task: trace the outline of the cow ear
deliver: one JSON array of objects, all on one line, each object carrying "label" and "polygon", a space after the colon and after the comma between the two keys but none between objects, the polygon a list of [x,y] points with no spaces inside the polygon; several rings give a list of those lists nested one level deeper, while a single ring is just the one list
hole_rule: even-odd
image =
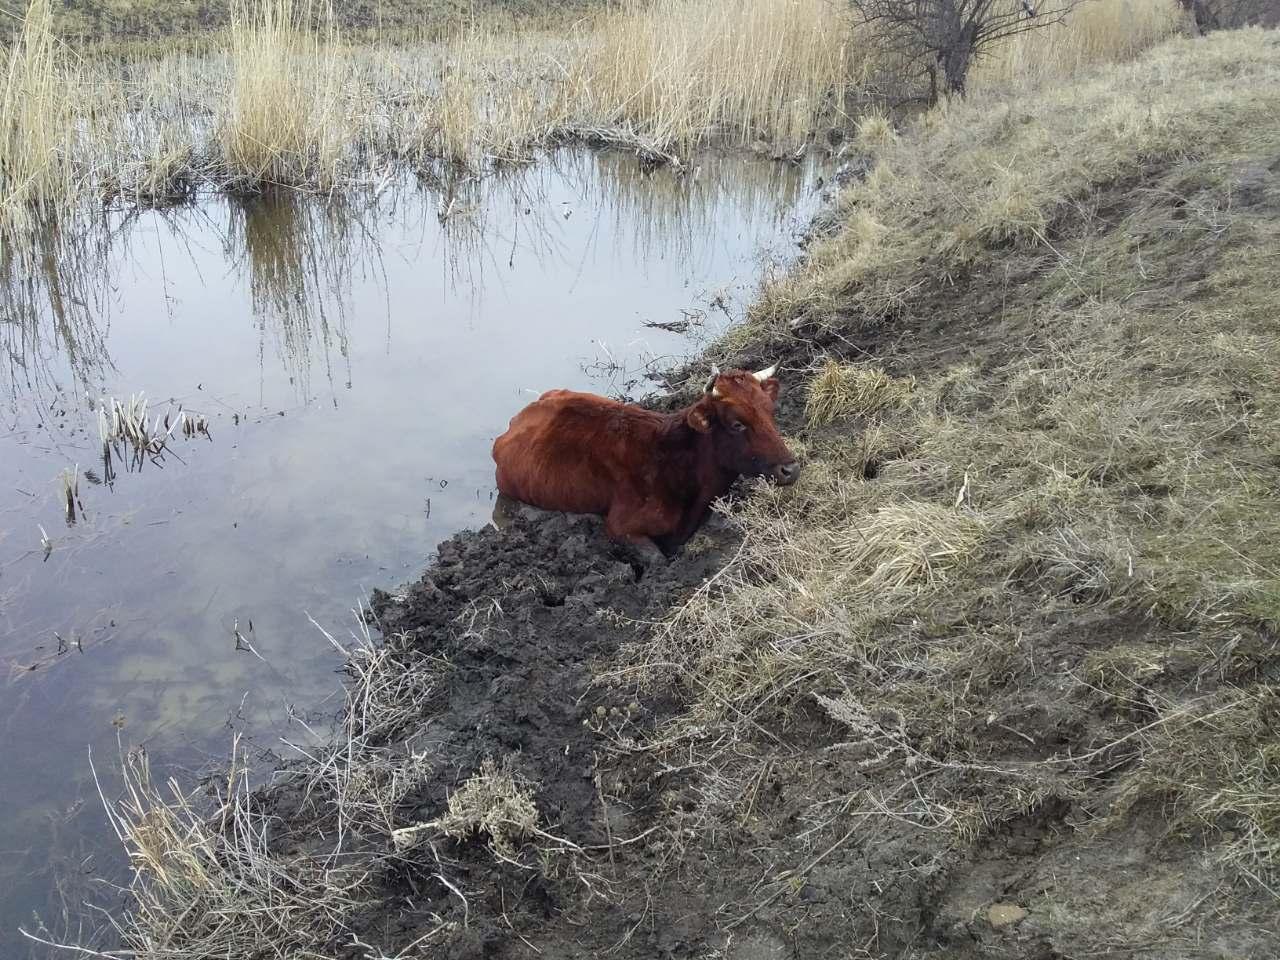
[{"label": "cow ear", "polygon": [[761,382],[761,387],[765,393],[769,396],[771,400],[776,400],[780,391],[780,381],[776,378],[771,377]]},{"label": "cow ear", "polygon": [[711,412],[708,405],[700,403],[690,408],[686,416],[686,421],[691,428],[701,433],[708,433],[712,427]]}]

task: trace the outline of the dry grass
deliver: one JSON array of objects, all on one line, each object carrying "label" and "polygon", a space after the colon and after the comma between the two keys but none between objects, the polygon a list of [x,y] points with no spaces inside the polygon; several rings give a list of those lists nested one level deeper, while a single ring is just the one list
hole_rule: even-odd
[{"label": "dry grass", "polygon": [[75,89],[67,66],[52,35],[51,0],[33,0],[22,31],[12,47],[0,50],[0,240],[0,245],[8,245],[14,236],[30,232],[75,197],[78,188],[72,160],[76,137]]},{"label": "dry grass", "polygon": [[630,4],[620,13],[600,20],[581,63],[571,67],[569,91],[574,113],[593,126],[618,130],[683,152],[713,131],[730,142],[747,143],[759,137],[780,153],[790,153],[801,147],[823,121],[840,125],[846,90],[858,86],[860,70],[854,45],[828,0],[792,0],[780,2],[658,0],[654,3]]},{"label": "dry grass", "polygon": [[857,124],[856,141],[859,147],[871,155],[880,147],[894,142],[897,138],[897,132],[890,117],[884,114],[876,112],[871,112],[861,118]]},{"label": "dry grass", "polygon": [[273,818],[251,794],[247,771],[237,754],[213,809],[171,781],[165,789],[153,783],[145,752],[130,753],[125,766],[126,799],[111,811],[118,835],[128,848],[136,878],[130,890],[133,908],[119,931],[127,947],[124,956],[172,957],[247,956],[262,950],[281,957],[323,955],[367,893],[369,864],[324,857],[280,856],[272,851]]},{"label": "dry grass", "polygon": [[350,81],[347,59],[336,42],[332,25],[308,30],[314,15],[309,3],[286,0],[250,4],[249,0],[238,0],[233,7],[228,49],[231,83],[225,104],[217,112],[217,138],[229,180],[255,186],[264,183],[290,184],[303,183],[327,191],[337,184],[343,154],[350,144],[343,91]]},{"label": "dry grass", "polygon": [[[994,49],[991,55],[976,65],[970,87],[976,93],[1012,83],[1035,86],[1045,81],[1069,77],[1084,68],[1100,64],[1124,62],[1178,33],[1184,23],[1185,13],[1177,0],[1103,0],[1076,7],[1065,22],[1020,35]],[[1052,12],[1053,0],[1040,6],[1046,15]]]},{"label": "dry grass", "polygon": [[[961,277],[1000,254],[1005,242],[1041,248],[1055,224],[1076,214],[1079,205],[1105,185],[1118,183],[1149,168],[1229,144],[1243,153],[1257,148],[1275,117],[1271,99],[1257,91],[1275,89],[1277,78],[1268,35],[1244,31],[1203,42],[1176,40],[1136,63],[1099,72],[1071,85],[1047,84],[1029,101],[1022,93],[995,100],[978,100],[925,114],[916,126],[936,147],[923,154],[915,137],[881,148],[871,174],[840,197],[841,209],[851,212],[835,235],[813,245],[805,267],[766,289],[754,313],[758,319],[783,329],[836,319],[836,309],[874,320],[908,313],[913,299],[930,292],[935,276]],[[1072,293],[1093,294],[1077,277]],[[1188,98],[1189,86],[1201,92]]]},{"label": "dry grass", "polygon": [[1114,818],[1140,799],[1178,797],[1174,826],[1183,831],[1213,835],[1226,828],[1227,840],[1213,846],[1211,855],[1233,873],[1242,875],[1280,901],[1280,792],[1275,788],[1280,771],[1280,696],[1274,686],[1261,684],[1249,689],[1229,689],[1188,709],[1159,698],[1156,718],[1143,733],[1142,753],[1150,771],[1129,781]]},{"label": "dry grass", "polygon": [[[1053,796],[1095,813],[1097,830],[1140,814],[1140,800],[1156,798],[1182,835],[1199,832],[1191,853],[1269,896],[1278,890],[1274,677],[1280,605],[1280,517],[1271,466],[1280,443],[1277,312],[1280,196],[1268,171],[1280,146],[1280,38],[1254,30],[1172,44],[1066,87],[954,106],[877,151],[877,166],[840,199],[841,229],[811,247],[808,262],[764,290],[752,323],[732,336],[758,352],[806,352],[857,333],[859,348],[909,335],[916,345],[890,361],[914,378],[891,378],[875,365],[826,362],[809,383],[806,472],[792,489],[758,488],[728,514],[743,539],[734,560],[670,615],[611,678],[627,684],[675,686],[689,700],[689,713],[659,732],[660,743],[709,764],[701,831],[725,813],[740,817],[764,764],[788,762],[772,744],[782,729],[810,730],[815,705],[839,727],[831,737],[889,784],[910,776],[920,823],[961,849]],[[1028,702],[1042,705],[1044,729],[1030,725]],[[849,804],[867,811],[865,794],[850,788]]]},{"label": "dry grass", "polygon": [[415,820],[425,789],[455,767],[455,758],[441,757],[432,746],[435,715],[447,698],[450,664],[417,648],[411,638],[396,635],[374,642],[363,607],[354,611],[359,625],[345,645],[317,626],[344,659],[349,679],[337,737],[315,732],[296,716],[308,742],[292,744],[301,759],[265,784],[255,783],[238,743],[233,741],[230,769],[201,792],[154,782],[145,751],[136,749],[123,758],[124,798],[106,804],[110,821],[129,854],[135,876],[126,892],[128,912],[108,914],[121,947],[94,955],[119,960],[134,958],[278,957],[282,960],[318,960],[355,955],[372,960],[413,957],[454,935],[458,924],[431,914],[412,931],[384,931],[364,943],[370,907],[385,895],[387,876],[408,869],[424,869],[462,902],[464,922],[470,910],[464,889],[454,883],[442,850],[449,842],[484,836],[494,857],[525,870],[564,865],[585,851],[541,829],[534,786],[514,770],[514,757],[484,759],[479,770],[453,791],[441,816],[427,823]]},{"label": "dry grass", "polygon": [[842,365],[829,359],[809,383],[806,411],[806,422],[811,426],[821,426],[837,420],[857,416],[867,416],[904,405],[908,400],[914,387],[914,381],[909,378],[894,378],[875,366]]},{"label": "dry grass", "polygon": [[533,800],[534,786],[509,769],[500,769],[492,757],[484,759],[478,773],[464,783],[450,796],[447,809],[436,824],[444,834],[457,840],[464,840],[475,835],[484,834],[495,856],[510,860],[516,858],[518,845],[537,831],[538,812]]}]

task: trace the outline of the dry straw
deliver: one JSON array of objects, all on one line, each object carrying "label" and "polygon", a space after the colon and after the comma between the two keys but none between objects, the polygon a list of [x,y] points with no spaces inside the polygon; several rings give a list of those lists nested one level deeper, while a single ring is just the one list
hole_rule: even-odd
[{"label": "dry straw", "polygon": [[829,359],[809,384],[806,408],[806,421],[812,426],[826,425],[840,419],[857,416],[866,417],[902,407],[908,402],[915,385],[913,378],[894,378],[878,367],[866,365],[843,365]]}]

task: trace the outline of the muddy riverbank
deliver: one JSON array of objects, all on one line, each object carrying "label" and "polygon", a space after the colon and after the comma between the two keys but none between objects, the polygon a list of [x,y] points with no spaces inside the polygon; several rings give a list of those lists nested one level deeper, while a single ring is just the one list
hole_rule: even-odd
[{"label": "muddy riverbank", "polygon": [[373,596],[372,613],[335,642],[347,654],[347,702],[336,734],[256,791],[241,766],[177,803],[158,791],[135,755],[120,824],[138,857],[136,947],[179,956],[487,957],[1046,958],[1135,954],[1220,960],[1278,955],[1278,579],[1276,318],[1280,196],[1275,105],[1280,102],[1280,39],[1257,30],[1179,43],[1027,98],[967,102],[881,139],[868,176],[846,187],[830,223],[791,270],[763,285],[746,317],[673,383],[672,404],[695,393],[711,358],[722,367],[781,365],[780,426],[807,464],[795,486],[744,488],[673,562],[637,569],[602,537],[598,520],[516,511],[503,526],[453,536],[417,581]]},{"label": "muddy riverbank", "polygon": [[[658,387],[651,377],[742,316],[762,262],[792,255],[794,232],[817,203],[822,166],[796,167],[721,155],[703,157],[699,178],[642,169],[633,156],[564,150],[532,164],[437,189],[410,179],[329,200],[291,193],[115,215],[109,231],[48,248],[38,276],[0,272],[7,319],[0,326],[0,650],[1,791],[10,807],[0,833],[0,955],[26,956],[18,929],[38,915],[52,937],[77,919],[82,898],[101,903],[102,880],[128,877],[89,768],[91,754],[109,798],[117,796],[119,748],[145,747],[157,772],[189,783],[222,766],[233,737],[263,771],[326,740],[328,719],[339,704],[341,659],[307,617],[340,636],[368,591],[416,575],[442,538],[487,524],[493,509],[489,445],[514,407],[553,385],[640,396]],[[141,393],[149,398],[152,419],[180,409],[208,418],[209,436],[173,439],[163,456],[103,471],[96,405]],[[63,474],[79,485],[75,523],[68,523],[60,497]]]}]

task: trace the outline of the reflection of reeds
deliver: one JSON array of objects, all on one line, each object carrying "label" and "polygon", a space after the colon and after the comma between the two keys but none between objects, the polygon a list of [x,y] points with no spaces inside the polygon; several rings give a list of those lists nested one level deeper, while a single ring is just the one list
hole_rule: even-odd
[{"label": "reflection of reeds", "polygon": [[108,363],[103,326],[109,292],[108,250],[110,238],[96,230],[77,233],[54,223],[37,232],[29,244],[0,243],[0,301],[5,305],[0,317],[0,348],[6,362],[0,369],[0,385],[39,393],[51,390],[56,378],[51,370],[59,356],[82,388],[87,388],[93,376]]},{"label": "reflection of reeds", "polygon": [[584,160],[592,165],[600,204],[605,205],[615,219],[627,223],[627,229],[614,232],[615,243],[630,245],[629,254],[647,259],[655,250],[665,250],[685,261],[707,246],[706,239],[721,234],[720,221],[727,216],[755,236],[793,216],[804,195],[812,189],[813,175],[790,164],[771,164],[709,154],[705,159],[693,158],[684,170],[662,169],[646,172],[618,153],[584,155]]},{"label": "reflection of reeds", "polygon": [[327,378],[332,379],[331,350],[335,343],[342,358],[348,354],[347,312],[354,276],[368,263],[380,273],[377,245],[357,202],[338,196],[325,200],[276,191],[232,204],[227,241],[228,255],[246,268],[254,315],[263,331],[273,333],[280,356],[304,394],[309,393],[309,376],[317,346],[323,353]]},{"label": "reflection of reeds", "polygon": [[[579,266],[586,257],[612,256],[619,264],[675,258],[696,268],[716,249],[708,239],[722,235],[725,218],[752,234],[770,233],[792,213],[814,176],[795,166],[710,156],[692,161],[682,172],[671,169],[645,170],[623,154],[564,149],[536,164],[502,164],[486,178],[446,165],[434,176],[391,178],[382,190],[350,190],[327,197],[274,189],[219,205],[229,213],[220,241],[244,281],[266,353],[276,352],[304,398],[310,395],[313,372],[340,382],[347,353],[351,305],[359,283],[384,277],[379,225],[391,211],[403,235],[437,247],[425,256],[463,296],[476,296],[494,270],[531,259],[544,267]],[[179,208],[145,215],[111,214],[112,231],[45,230],[37,249],[0,249],[0,296],[9,308],[0,319],[0,393],[52,396],[69,374],[78,394],[97,394],[110,372],[105,334],[114,296],[112,279],[135,252],[132,228],[146,223],[161,227],[163,248],[181,256],[211,223],[206,213]],[[138,445],[129,438],[129,400],[123,399],[120,430],[105,430],[123,442],[124,457],[112,457],[108,468],[147,453],[147,433],[137,426]],[[585,217],[608,226],[583,239],[579,226]],[[550,200],[567,192],[574,200],[565,208]],[[117,416],[109,404],[102,415]]]}]

